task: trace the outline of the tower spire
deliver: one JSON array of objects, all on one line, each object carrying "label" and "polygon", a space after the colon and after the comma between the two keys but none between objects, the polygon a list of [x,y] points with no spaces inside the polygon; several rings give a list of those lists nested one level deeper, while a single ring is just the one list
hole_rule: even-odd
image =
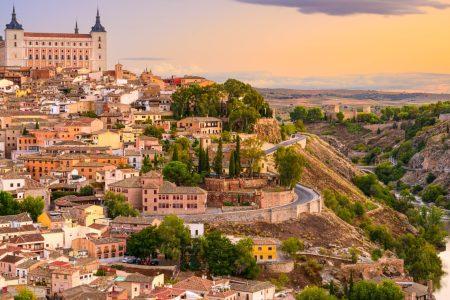
[{"label": "tower spire", "polygon": [[79,34],[79,30],[77,20],[76,21],[75,30],[75,34]]},{"label": "tower spire", "polygon": [[13,7],[11,21],[10,23],[6,25],[6,29],[15,30],[23,30],[23,28],[22,26],[17,20],[15,6],[14,4]]},{"label": "tower spire", "polygon": [[99,8],[97,6],[96,24],[92,27],[91,32],[106,32],[104,26],[102,26],[100,18]]}]

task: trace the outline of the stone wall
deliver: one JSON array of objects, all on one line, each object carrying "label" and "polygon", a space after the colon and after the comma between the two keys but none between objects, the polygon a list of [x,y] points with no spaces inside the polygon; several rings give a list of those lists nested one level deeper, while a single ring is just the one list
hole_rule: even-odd
[{"label": "stone wall", "polygon": [[232,179],[226,178],[205,178],[205,188],[208,192],[213,191],[223,192],[226,191],[231,191],[241,189],[258,189],[266,187],[268,183],[267,179],[263,178],[253,178],[249,179],[241,178],[236,178]]},{"label": "stone wall", "polygon": [[316,213],[313,208],[321,207],[322,198],[318,197],[318,198],[302,204],[297,200],[290,204],[284,206],[272,208],[237,211],[230,212],[208,213],[196,215],[181,215],[180,217],[184,219],[187,222],[219,223],[224,222],[228,222],[251,223],[256,222],[279,223],[299,217],[301,213],[307,212],[312,213]]},{"label": "stone wall", "polygon": [[285,261],[281,261],[269,262],[261,264],[261,268],[266,272],[277,273],[289,273],[293,271],[295,265],[293,260],[287,260]]},{"label": "stone wall", "polygon": [[260,208],[267,208],[279,206],[286,205],[294,201],[295,195],[294,191],[293,190],[283,191],[272,191],[268,190],[264,191],[264,189],[261,193],[260,202],[258,203]]},{"label": "stone wall", "polygon": [[224,206],[224,203],[231,203],[238,206],[244,203],[259,203],[260,195],[254,191],[244,192],[208,192],[207,201],[207,206],[210,207],[220,208],[220,207]]}]

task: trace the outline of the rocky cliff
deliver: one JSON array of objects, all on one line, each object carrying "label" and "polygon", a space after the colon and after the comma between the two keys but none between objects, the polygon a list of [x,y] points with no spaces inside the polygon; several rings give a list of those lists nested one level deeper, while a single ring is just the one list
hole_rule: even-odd
[{"label": "rocky cliff", "polygon": [[450,121],[441,122],[431,127],[422,130],[413,140],[414,147],[421,150],[412,157],[407,166],[409,169],[402,180],[412,185],[417,184],[426,185],[426,179],[429,173],[432,173],[437,178],[433,183],[438,183],[445,187],[450,191],[450,134],[448,130],[450,126]]},{"label": "rocky cliff", "polygon": [[269,118],[264,118],[258,120],[254,127],[254,132],[257,134],[258,138],[264,141],[275,144],[281,142],[281,133],[279,125],[277,121],[277,120]]}]

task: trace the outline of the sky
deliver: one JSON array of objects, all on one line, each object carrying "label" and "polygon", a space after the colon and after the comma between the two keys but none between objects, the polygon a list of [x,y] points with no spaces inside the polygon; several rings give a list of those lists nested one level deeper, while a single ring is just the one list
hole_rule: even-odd
[{"label": "sky", "polygon": [[18,18],[26,31],[39,32],[72,32],[77,19],[81,32],[88,32],[94,23],[97,4],[100,9],[102,21],[108,32],[108,60],[111,68],[118,60],[129,70],[140,73],[145,67],[162,76],[195,74],[206,76],[214,80],[221,81],[231,77],[243,80],[259,87],[279,87],[308,89],[341,88],[395,90],[437,92],[450,92],[450,0],[125,0],[0,0],[0,24],[9,22],[12,5],[15,4]]}]

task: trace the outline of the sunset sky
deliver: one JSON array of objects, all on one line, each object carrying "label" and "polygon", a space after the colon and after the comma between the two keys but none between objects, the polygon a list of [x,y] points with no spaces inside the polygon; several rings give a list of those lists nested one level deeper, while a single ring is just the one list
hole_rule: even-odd
[{"label": "sunset sky", "polygon": [[[450,92],[450,52],[450,1],[444,0],[258,0],[98,0],[103,24],[108,32],[109,66],[119,61],[132,71],[141,71],[146,66],[162,76],[192,74],[204,75],[219,81],[233,76],[261,87],[334,88],[361,88]],[[72,32],[76,18],[82,32],[88,32],[94,23],[97,0],[38,0],[0,0],[0,20],[5,24],[10,21],[11,6],[15,3],[19,20],[27,31],[50,32]]]}]

